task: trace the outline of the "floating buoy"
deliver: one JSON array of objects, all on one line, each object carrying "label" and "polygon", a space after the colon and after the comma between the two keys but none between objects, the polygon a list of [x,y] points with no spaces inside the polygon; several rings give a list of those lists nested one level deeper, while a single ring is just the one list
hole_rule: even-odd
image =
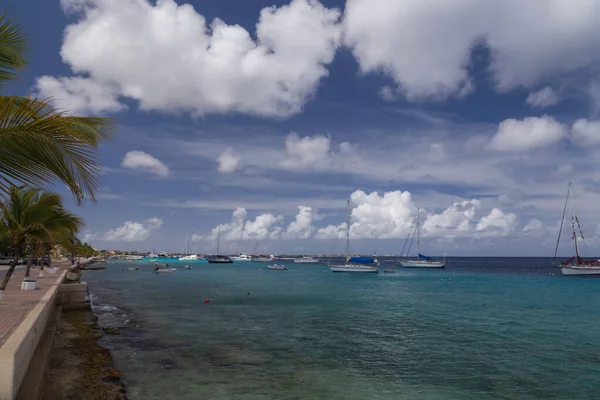
[{"label": "floating buoy", "polygon": [[210,300],[209,299],[205,299],[204,302],[206,304],[210,303]]}]

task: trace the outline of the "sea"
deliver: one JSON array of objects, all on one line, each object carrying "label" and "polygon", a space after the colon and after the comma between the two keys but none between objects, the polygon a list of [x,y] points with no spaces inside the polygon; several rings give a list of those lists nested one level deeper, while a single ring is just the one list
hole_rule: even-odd
[{"label": "sea", "polygon": [[397,263],[393,258],[379,258],[383,265],[379,274],[347,274],[330,272],[325,264],[299,264],[283,261],[289,269],[285,271],[269,270],[266,263],[244,262],[229,264],[190,263],[192,270],[183,269],[185,263],[169,262],[177,272],[154,274],[151,261],[107,263],[105,271],[89,271],[84,274],[100,324],[117,331],[119,335],[104,335],[100,341],[111,350],[131,399],[299,400],[496,399],[600,399],[600,279],[561,276],[548,258],[449,258],[445,269],[435,270],[397,268],[395,272],[382,272]]}]

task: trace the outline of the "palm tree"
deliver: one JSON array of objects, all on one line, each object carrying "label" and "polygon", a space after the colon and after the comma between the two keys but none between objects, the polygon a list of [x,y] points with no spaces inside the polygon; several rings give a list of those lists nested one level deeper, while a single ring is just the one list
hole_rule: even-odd
[{"label": "palm tree", "polygon": [[[114,120],[106,118],[70,116],[64,112],[52,108],[48,101],[30,97],[8,96],[0,95],[0,191],[6,195],[9,187],[17,183],[38,186],[59,180],[68,186],[78,204],[88,198],[94,201],[98,186],[97,177],[100,171],[96,158],[97,148],[101,141],[109,137],[114,127]],[[18,74],[27,64],[25,57],[27,46],[27,40],[21,28],[4,14],[0,14],[0,89],[7,80],[17,79]]]},{"label": "palm tree", "polygon": [[13,186],[9,189],[8,198],[4,203],[0,203],[0,236],[8,236],[11,249],[13,253],[13,259],[0,286],[0,300],[19,259],[22,255],[28,241],[47,241],[52,239],[54,234],[70,230],[75,232],[82,223],[80,218],[69,213],[64,210],[61,197],[57,194],[39,189]]},{"label": "palm tree", "polygon": [[[63,244],[69,241],[78,231],[83,224],[83,220],[78,216],[65,210],[62,206],[53,209],[51,215],[42,223],[43,229],[40,234],[32,234],[28,239],[30,252],[25,273],[25,277],[29,277],[33,259],[41,250],[45,256],[50,250],[54,244]],[[38,197],[42,196],[40,191]],[[43,264],[41,269],[43,270]]]}]

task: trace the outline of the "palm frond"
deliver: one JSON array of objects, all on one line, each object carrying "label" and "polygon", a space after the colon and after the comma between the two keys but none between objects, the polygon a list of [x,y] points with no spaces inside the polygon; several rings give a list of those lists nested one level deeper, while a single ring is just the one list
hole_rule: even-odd
[{"label": "palm frond", "polygon": [[12,181],[19,182],[34,186],[53,181],[57,178],[66,184],[73,194],[76,201],[81,204],[86,197],[95,202],[95,194],[98,189],[97,177],[101,171],[96,159],[97,147],[102,140],[110,137],[115,126],[114,119],[67,116],[51,108],[47,101],[30,98],[0,96],[0,174]]},{"label": "palm frond", "polygon": [[5,81],[17,79],[17,72],[21,70],[26,66],[25,53],[27,49],[27,40],[25,35],[20,26],[9,18],[6,12],[0,15],[0,87]]}]

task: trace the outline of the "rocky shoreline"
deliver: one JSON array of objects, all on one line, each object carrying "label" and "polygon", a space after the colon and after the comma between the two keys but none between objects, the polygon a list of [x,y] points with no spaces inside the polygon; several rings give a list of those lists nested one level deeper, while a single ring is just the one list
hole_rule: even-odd
[{"label": "rocky shoreline", "polygon": [[119,370],[115,369],[112,357],[109,350],[98,343],[103,331],[99,328],[96,317],[91,310],[63,311],[58,329],[49,358],[41,393],[39,399],[48,400],[62,399],[67,400],[127,400],[125,385],[121,379]]}]

